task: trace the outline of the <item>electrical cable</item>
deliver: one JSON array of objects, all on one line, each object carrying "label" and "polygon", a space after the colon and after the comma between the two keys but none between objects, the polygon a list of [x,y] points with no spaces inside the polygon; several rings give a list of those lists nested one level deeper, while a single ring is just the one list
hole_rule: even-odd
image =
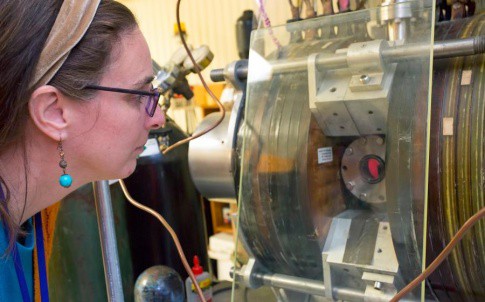
[{"label": "electrical cable", "polygon": [[200,301],[206,302],[202,291],[193,273],[184,253],[179,240],[175,232],[168,223],[159,213],[148,207],[141,204],[134,200],[128,191],[125,184],[123,180],[119,179],[119,182],[123,192],[130,203],[136,207],[156,217],[162,224],[167,230],[171,236],[176,246],[177,250],[179,254],[184,267],[188,274],[193,284],[196,288]]},{"label": "electrical cable", "polygon": [[178,142],[170,146],[162,152],[164,155],[171,150],[179,146],[187,143],[192,140],[201,136],[209,132],[218,126],[223,120],[225,116],[225,109],[222,104],[208,86],[203,77],[201,71],[190,50],[182,33],[180,18],[180,6],[181,0],[178,0],[176,7],[176,18],[178,29],[182,44],[186,51],[188,56],[193,64],[195,70],[201,82],[205,89],[211,97],[217,104],[221,113],[221,116],[217,122],[210,126],[206,129],[200,132]]},{"label": "electrical cable", "polygon": [[294,20],[298,20],[300,17],[302,5],[302,1],[300,0],[298,0],[296,5],[293,4],[293,0],[288,0],[290,8],[292,15],[292,19]]},{"label": "electrical cable", "polygon": [[256,1],[259,6],[260,15],[261,15],[263,22],[265,26],[268,30],[269,34],[271,36],[273,43],[278,47],[276,48],[281,49],[282,48],[281,44],[277,38],[274,34],[274,32],[273,32],[270,20],[266,12],[264,5],[263,0],[256,0]]},{"label": "electrical cable", "polygon": [[454,247],[458,244],[469,229],[479,220],[485,216],[485,206],[475,214],[468,219],[458,231],[448,244],[443,250],[427,268],[417,277],[406,286],[389,301],[392,302],[396,302],[398,301],[410,292],[417,286],[435,270],[446,258],[450,253]]}]

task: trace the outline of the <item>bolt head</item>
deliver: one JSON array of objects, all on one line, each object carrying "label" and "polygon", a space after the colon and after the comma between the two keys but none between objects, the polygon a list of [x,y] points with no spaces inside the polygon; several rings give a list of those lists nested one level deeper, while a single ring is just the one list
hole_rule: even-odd
[{"label": "bolt head", "polygon": [[370,76],[363,74],[365,75],[361,75],[359,79],[362,85],[363,83],[364,85],[369,83],[371,79],[371,77],[368,77]]},{"label": "bolt head", "polygon": [[378,281],[377,280],[374,284],[374,288],[378,290],[381,290],[382,288],[382,283]]}]

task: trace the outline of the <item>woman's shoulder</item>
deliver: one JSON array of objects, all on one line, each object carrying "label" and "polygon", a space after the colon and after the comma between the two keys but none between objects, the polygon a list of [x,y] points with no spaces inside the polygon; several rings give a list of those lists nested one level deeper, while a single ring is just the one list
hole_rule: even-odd
[{"label": "woman's shoulder", "polygon": [[[22,229],[25,233],[25,235],[18,239],[16,243],[16,246],[20,254],[24,252],[32,252],[35,244],[35,239],[33,230],[33,226],[32,219],[29,219],[22,225]],[[0,220],[0,255],[3,255],[6,250],[8,246],[8,236],[3,224]]]},{"label": "woman's shoulder", "polygon": [[[8,246],[8,238],[2,223],[0,223],[0,297],[0,301],[22,301],[17,275],[12,255],[12,253],[5,254],[5,252]],[[26,232],[26,235],[23,242],[16,242],[16,247],[19,257],[21,260],[22,268],[29,290],[30,295],[32,295],[33,277],[32,257],[34,245],[34,239],[33,228],[31,218],[22,226]]]}]

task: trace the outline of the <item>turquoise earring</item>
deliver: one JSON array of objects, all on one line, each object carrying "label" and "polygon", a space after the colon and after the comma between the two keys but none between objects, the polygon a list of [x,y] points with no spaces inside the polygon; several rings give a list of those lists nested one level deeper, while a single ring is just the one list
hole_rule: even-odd
[{"label": "turquoise earring", "polygon": [[59,150],[60,160],[59,165],[62,169],[64,173],[60,176],[59,181],[60,185],[65,188],[69,188],[71,186],[72,182],[72,177],[68,174],[66,173],[67,163],[64,158],[64,153],[62,145],[62,139],[60,139],[58,143],[58,145],[57,149]]}]

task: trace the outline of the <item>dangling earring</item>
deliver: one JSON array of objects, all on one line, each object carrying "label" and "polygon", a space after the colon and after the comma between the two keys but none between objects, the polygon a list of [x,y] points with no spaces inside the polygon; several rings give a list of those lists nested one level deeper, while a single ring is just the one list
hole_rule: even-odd
[{"label": "dangling earring", "polygon": [[59,166],[62,168],[63,172],[59,179],[59,182],[62,187],[68,188],[71,186],[72,182],[72,177],[68,174],[66,173],[67,163],[64,158],[64,153],[62,145],[62,139],[60,139],[58,143],[58,147],[57,148],[59,151],[60,159]]}]

